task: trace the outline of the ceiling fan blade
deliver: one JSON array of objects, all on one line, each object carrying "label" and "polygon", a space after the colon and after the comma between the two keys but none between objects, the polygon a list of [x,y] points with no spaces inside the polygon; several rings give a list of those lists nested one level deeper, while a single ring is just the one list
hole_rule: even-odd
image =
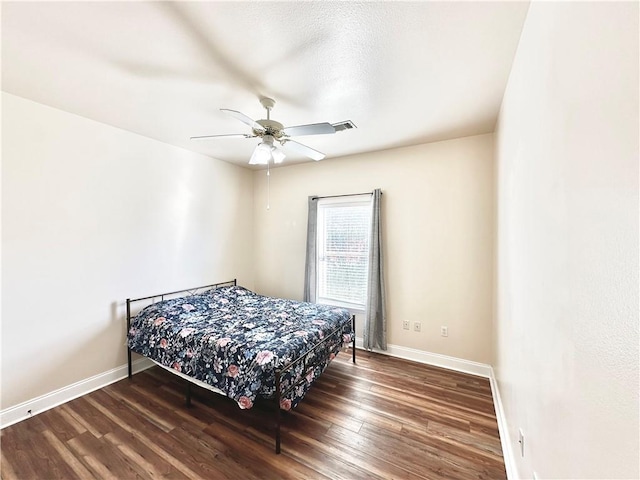
[{"label": "ceiling fan blade", "polygon": [[230,115],[244,123],[257,130],[265,130],[262,126],[254,120],[242,113],[241,112],[228,109],[219,109],[222,111]]},{"label": "ceiling fan blade", "polygon": [[298,142],[289,139],[285,139],[282,143],[283,146],[292,150],[298,153],[306,156],[316,161],[324,159],[326,155],[322,153]]},{"label": "ceiling fan blade", "polygon": [[325,123],[320,123],[286,127],[283,131],[285,135],[290,136],[319,135],[317,134],[332,134],[336,132],[334,127],[331,123],[323,122]]},{"label": "ceiling fan blade", "polygon": [[190,137],[190,140],[197,140],[215,138],[225,137],[228,138],[251,138],[255,137],[255,135],[243,134],[222,134],[220,135],[214,135],[194,136]]}]

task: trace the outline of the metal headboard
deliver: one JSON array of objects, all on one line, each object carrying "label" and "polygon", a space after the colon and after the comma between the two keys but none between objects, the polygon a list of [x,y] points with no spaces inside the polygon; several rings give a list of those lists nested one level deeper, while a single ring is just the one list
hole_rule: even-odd
[{"label": "metal headboard", "polygon": [[[154,304],[158,298],[161,302],[168,296],[183,294],[187,294],[183,296],[190,296],[210,290],[225,286],[237,286],[237,278],[229,281],[207,285],[169,292],[132,299],[126,299],[126,305],[127,335],[131,327],[131,304],[141,301],[147,300],[151,300]],[[127,347],[128,361],[128,377],[132,378],[132,365],[131,350]]]}]

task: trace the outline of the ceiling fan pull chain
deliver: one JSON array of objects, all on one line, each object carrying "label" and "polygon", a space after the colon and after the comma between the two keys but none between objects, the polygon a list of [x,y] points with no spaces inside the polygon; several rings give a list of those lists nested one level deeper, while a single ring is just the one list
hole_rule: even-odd
[{"label": "ceiling fan pull chain", "polygon": [[270,163],[271,162],[267,161],[267,205],[266,209],[270,211]]}]

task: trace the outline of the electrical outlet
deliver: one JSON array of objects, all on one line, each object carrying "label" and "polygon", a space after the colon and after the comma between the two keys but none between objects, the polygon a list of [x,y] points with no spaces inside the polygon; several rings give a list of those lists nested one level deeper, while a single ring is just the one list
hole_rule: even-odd
[{"label": "electrical outlet", "polygon": [[410,322],[408,320],[404,320],[403,323],[403,329],[408,330],[410,329]]},{"label": "electrical outlet", "polygon": [[524,434],[522,429],[519,429],[518,444],[519,442],[521,457],[525,458],[524,457],[525,455],[525,439]]},{"label": "electrical outlet", "polygon": [[441,336],[444,337],[448,337],[448,327],[446,326],[441,326]]},{"label": "electrical outlet", "polygon": [[419,322],[414,322],[414,331],[419,332],[421,331],[421,323]]}]

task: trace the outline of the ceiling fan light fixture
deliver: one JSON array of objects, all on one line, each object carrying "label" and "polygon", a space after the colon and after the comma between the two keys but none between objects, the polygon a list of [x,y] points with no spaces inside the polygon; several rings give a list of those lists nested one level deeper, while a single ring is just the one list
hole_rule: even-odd
[{"label": "ceiling fan light fixture", "polygon": [[249,165],[266,165],[271,157],[270,149],[261,143],[255,148],[253,153],[249,161]]},{"label": "ceiling fan light fixture", "polygon": [[275,164],[279,164],[283,162],[283,161],[286,156],[284,152],[280,149],[279,149],[275,147],[274,146],[271,153]]},{"label": "ceiling fan light fixture", "polygon": [[249,164],[252,165],[267,165],[269,161],[272,157],[273,141],[273,137],[269,135],[264,135],[263,140],[261,143],[257,145],[250,159]]}]

